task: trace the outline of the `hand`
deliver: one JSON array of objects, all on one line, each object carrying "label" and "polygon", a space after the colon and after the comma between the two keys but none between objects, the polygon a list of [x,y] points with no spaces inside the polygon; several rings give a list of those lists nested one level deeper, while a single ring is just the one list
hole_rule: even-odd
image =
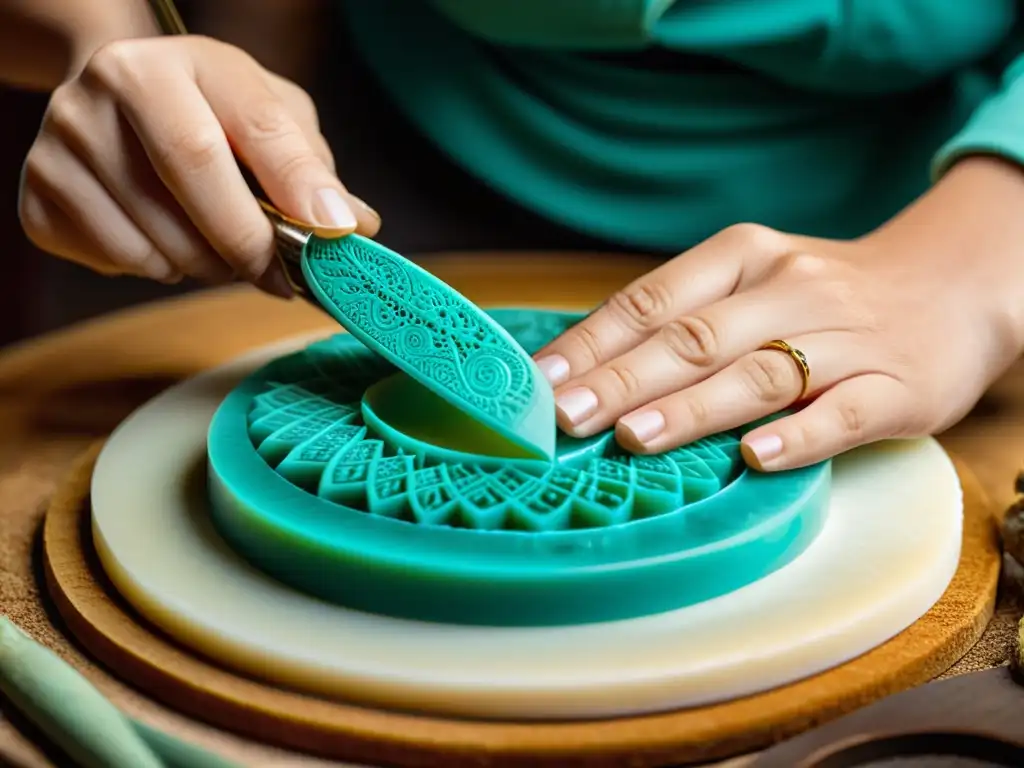
[{"label": "hand", "polygon": [[281,296],[291,293],[275,261],[273,230],[239,171],[232,148],[265,189],[271,201],[287,215],[315,226],[324,234],[339,236],[356,230],[372,236],[380,222],[370,208],[348,192],[335,175],[332,155],[319,130],[316,110],[309,96],[295,85],[264,70],[242,50],[201,36],[125,40],[105,45],[93,54],[81,71],[54,91],[39,134],[25,161],[20,194],[20,216],[27,235],[38,247],[106,274],[129,274],[172,283],[188,276],[213,284],[239,276]]},{"label": "hand", "polygon": [[537,354],[537,363],[556,387],[558,422],[564,431],[580,438],[614,426],[617,439],[626,449],[641,453],[659,452],[787,409],[800,398],[804,383],[798,364],[786,353],[759,347],[778,338],[803,351],[811,369],[803,408],[745,434],[741,446],[747,463],[764,471],[792,468],[820,461],[856,446],[886,438],[921,436],[944,429],[966,414],[987,387],[1021,352],[1021,293],[1020,264],[1024,256],[1019,210],[1024,198],[1024,173],[1005,165],[994,170],[981,160],[966,162],[899,219],[862,240],[841,242],[795,236],[752,225],[733,226],[639,279]]}]

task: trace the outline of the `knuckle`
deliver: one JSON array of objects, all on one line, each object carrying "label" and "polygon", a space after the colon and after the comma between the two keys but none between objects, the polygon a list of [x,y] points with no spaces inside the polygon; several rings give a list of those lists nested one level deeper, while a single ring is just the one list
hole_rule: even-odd
[{"label": "knuckle", "polygon": [[276,96],[269,95],[252,100],[242,113],[245,115],[243,129],[250,140],[256,142],[272,141],[290,133],[293,122],[285,105]]},{"label": "knuckle", "polygon": [[23,190],[36,191],[45,183],[48,165],[43,156],[44,150],[38,141],[28,152],[22,168],[21,186]]},{"label": "knuckle", "polygon": [[22,167],[19,188],[22,194],[22,202],[26,202],[30,199],[39,201],[50,200],[66,201],[68,197],[68,186],[63,182],[59,160],[55,153],[55,140],[51,137],[41,135],[29,150]]},{"label": "knuckle", "polygon": [[632,398],[640,392],[641,388],[640,381],[634,372],[627,367],[620,365],[609,365],[605,370],[607,378],[618,396],[626,398]]},{"label": "knuckle", "polygon": [[89,59],[81,76],[113,89],[120,88],[127,82],[135,82],[140,76],[139,55],[142,43],[136,40],[126,39],[108,42],[98,48]]},{"label": "knuckle", "polygon": [[292,152],[286,154],[277,161],[276,174],[282,180],[295,182],[308,174],[312,174],[320,165],[320,161],[315,155],[302,152]]},{"label": "knuckle", "polygon": [[671,291],[663,282],[645,281],[627,287],[612,296],[608,305],[614,315],[632,328],[643,330],[649,330],[658,326],[672,306]]},{"label": "knuckle", "polygon": [[728,243],[734,243],[739,246],[760,251],[772,251],[777,249],[784,240],[784,236],[772,228],[758,224],[746,222],[731,225],[723,230],[719,236]]},{"label": "knuckle", "polygon": [[191,34],[184,38],[177,38],[180,40],[184,40],[192,50],[213,53],[230,54],[232,53],[240,55],[249,56],[244,50],[211,36],[202,34]]},{"label": "knuckle", "polygon": [[242,278],[248,280],[255,280],[262,276],[270,257],[273,244],[273,236],[268,223],[267,227],[254,227],[238,230],[225,245],[226,252],[225,257],[236,269]]},{"label": "knuckle", "polygon": [[48,222],[44,213],[44,206],[40,197],[33,191],[29,189],[23,189],[18,199],[18,213],[19,221],[26,236],[33,245],[45,250],[48,232]]},{"label": "knuckle", "polygon": [[711,415],[707,403],[703,400],[692,398],[686,398],[683,402],[683,406],[688,421],[695,429],[699,430],[710,422]]},{"label": "knuckle", "polygon": [[794,251],[786,254],[780,261],[780,270],[791,278],[801,280],[818,280],[828,273],[829,267],[829,261],[819,255],[804,251]]},{"label": "knuckle", "polygon": [[700,367],[707,367],[713,365],[718,357],[719,344],[717,334],[711,324],[704,319],[693,316],[687,316],[675,319],[664,325],[660,332],[662,342],[672,355],[683,363]]},{"label": "knuckle", "polygon": [[163,163],[167,165],[177,165],[189,173],[196,173],[204,171],[216,163],[225,146],[225,139],[222,133],[211,128],[198,127],[189,125],[172,132],[160,150]]},{"label": "knuckle", "polygon": [[773,403],[792,395],[796,385],[796,374],[793,363],[783,355],[769,351],[752,354],[741,367],[741,375],[746,387],[759,401]]},{"label": "knuckle", "polygon": [[75,129],[82,123],[82,109],[72,92],[73,84],[66,83],[53,90],[45,115],[45,123],[47,128],[56,128],[62,132]]},{"label": "knuckle", "polygon": [[80,95],[73,90],[73,86],[66,84],[55,91],[45,112],[42,129],[47,136],[72,148],[87,159],[94,159],[95,149],[102,139],[97,143],[94,126],[90,124],[88,110]]},{"label": "knuckle", "polygon": [[588,364],[593,365],[598,363],[603,359],[602,346],[600,339],[594,331],[585,325],[579,325],[566,340]]},{"label": "knuckle", "polygon": [[859,439],[864,436],[866,427],[866,415],[862,404],[855,401],[845,401],[838,404],[836,408],[836,414],[839,421],[839,425],[845,435],[852,439]]}]

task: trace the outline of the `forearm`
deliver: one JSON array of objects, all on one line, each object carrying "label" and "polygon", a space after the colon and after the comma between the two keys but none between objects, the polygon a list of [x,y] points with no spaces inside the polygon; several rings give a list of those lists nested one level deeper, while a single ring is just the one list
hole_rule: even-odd
[{"label": "forearm", "polygon": [[90,54],[105,43],[119,39],[152,35],[158,32],[144,0],[0,0],[0,83],[38,90],[51,90],[86,62]]}]

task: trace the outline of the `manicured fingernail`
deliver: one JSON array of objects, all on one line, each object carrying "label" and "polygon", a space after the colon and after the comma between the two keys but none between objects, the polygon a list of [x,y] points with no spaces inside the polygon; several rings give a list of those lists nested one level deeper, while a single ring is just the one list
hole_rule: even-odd
[{"label": "manicured fingernail", "polygon": [[593,413],[598,408],[598,400],[594,392],[590,389],[581,387],[570,390],[556,398],[556,407],[574,427]]},{"label": "manicured fingernail", "polygon": [[664,416],[660,411],[654,410],[628,415],[619,420],[619,426],[627,430],[638,443],[643,444],[648,442],[657,436],[664,430],[666,423]]},{"label": "manicured fingernail", "polygon": [[315,192],[313,207],[313,212],[316,224],[320,226],[341,229],[355,229],[357,222],[351,210],[342,196],[335,188],[325,188]]},{"label": "manicured fingernail", "polygon": [[762,468],[782,453],[783,443],[780,437],[776,435],[769,434],[757,436],[751,439],[744,439],[741,445],[741,452],[745,460],[756,468]]},{"label": "manicured fingernail", "polygon": [[563,356],[555,354],[542,357],[535,362],[542,373],[552,386],[557,386],[568,379],[570,371],[569,363]]}]

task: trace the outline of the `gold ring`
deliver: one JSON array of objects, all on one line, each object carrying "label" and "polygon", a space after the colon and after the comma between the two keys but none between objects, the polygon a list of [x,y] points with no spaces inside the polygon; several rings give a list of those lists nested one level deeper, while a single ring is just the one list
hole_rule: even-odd
[{"label": "gold ring", "polygon": [[782,352],[789,356],[796,364],[800,372],[802,380],[802,388],[797,401],[802,400],[806,395],[809,387],[810,379],[810,368],[806,357],[803,352],[783,340],[773,340],[760,347],[760,350],[774,350]]}]

